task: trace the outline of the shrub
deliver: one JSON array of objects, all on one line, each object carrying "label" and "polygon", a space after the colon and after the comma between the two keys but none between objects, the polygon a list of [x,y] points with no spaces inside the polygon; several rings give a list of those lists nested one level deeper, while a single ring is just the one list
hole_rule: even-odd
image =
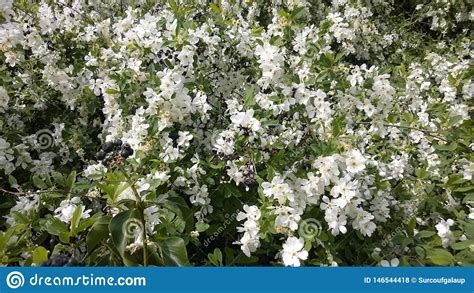
[{"label": "shrub", "polygon": [[0,22],[0,175],[2,181],[0,203],[0,264],[5,265],[197,265],[285,265],[289,266],[384,265],[474,265],[473,102],[470,27],[473,7],[466,1],[307,1],[303,0],[243,1],[113,1],[109,3],[90,1],[20,1],[3,1]]}]

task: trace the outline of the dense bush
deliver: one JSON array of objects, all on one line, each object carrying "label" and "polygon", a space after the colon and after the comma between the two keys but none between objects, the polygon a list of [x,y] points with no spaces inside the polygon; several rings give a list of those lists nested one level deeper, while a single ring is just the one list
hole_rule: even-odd
[{"label": "dense bush", "polygon": [[385,265],[474,265],[474,157],[472,39],[470,30],[474,14],[469,1],[296,0],[160,1],[48,1],[4,0],[0,9],[0,185],[0,265],[51,265],[285,265],[290,266]]}]

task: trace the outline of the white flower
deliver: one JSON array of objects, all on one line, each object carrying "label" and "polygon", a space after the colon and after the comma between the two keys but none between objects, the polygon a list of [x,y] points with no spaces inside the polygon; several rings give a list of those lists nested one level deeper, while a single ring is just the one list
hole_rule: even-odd
[{"label": "white flower", "polygon": [[0,87],[0,113],[2,113],[6,110],[8,109],[9,96],[5,88],[4,87]]},{"label": "white flower", "polygon": [[473,207],[469,207],[470,212],[468,216],[468,218],[474,220],[474,209]]},{"label": "white flower", "polygon": [[252,237],[249,233],[245,233],[242,238],[238,242],[234,242],[234,244],[241,244],[241,249],[247,257],[251,257],[251,253],[255,252],[260,245],[260,244],[259,240]]},{"label": "white flower", "polygon": [[360,227],[360,231],[362,235],[370,237],[375,230],[376,228],[376,224],[370,221],[362,221],[364,222],[360,222],[359,227]]},{"label": "white flower", "polygon": [[182,66],[187,66],[192,65],[193,61],[194,52],[194,48],[192,46],[188,45],[187,45],[183,47],[181,51],[178,55],[178,59],[179,59]]},{"label": "white flower", "polygon": [[170,177],[171,176],[166,173],[168,172],[161,171],[157,171],[153,174],[152,178],[160,181],[161,185],[162,184],[166,182],[167,182]]},{"label": "white flower", "polygon": [[250,109],[245,112],[238,112],[230,117],[231,120],[234,125],[240,126],[244,128],[249,128],[256,132],[260,129],[260,122],[252,116],[254,115],[254,109]]},{"label": "white flower", "polygon": [[[77,207],[81,204],[80,199],[79,197],[75,197],[70,200],[63,200],[60,204],[60,205],[55,211],[56,214],[55,217],[62,221],[66,223],[70,222]],[[85,210],[85,206],[81,205],[81,214],[80,219],[86,219],[90,217],[89,213],[91,212],[91,209]]]},{"label": "white flower", "polygon": [[274,176],[271,183],[267,182],[262,183],[263,191],[264,195],[268,197],[272,197],[276,199],[277,199],[280,204],[284,204],[287,200],[292,201],[294,201],[294,196],[293,191],[292,191],[287,183],[285,183],[283,178],[279,176]]},{"label": "white flower", "polygon": [[336,236],[340,233],[345,234],[347,231],[346,225],[347,223],[347,219],[345,215],[336,216],[338,214],[332,215],[330,210],[329,209],[325,216],[325,220],[327,221],[328,225],[331,230],[332,235]]},{"label": "white flower", "polygon": [[270,83],[275,82],[280,79],[283,73],[282,67],[284,60],[283,56],[280,53],[278,47],[271,45],[266,41],[263,46],[257,45],[255,51],[255,55],[259,57],[260,67],[262,71],[262,76],[258,83],[263,88],[267,88]]},{"label": "white flower", "polygon": [[13,153],[14,153],[9,142],[0,137],[0,169],[4,169],[6,174],[9,174],[15,170],[15,166],[12,162],[14,159]]},{"label": "white flower", "polygon": [[182,147],[184,149],[188,148],[190,144],[190,142],[193,138],[193,135],[191,134],[187,131],[179,131],[178,134],[179,136],[177,142],[178,147]]},{"label": "white flower", "polygon": [[311,172],[308,172],[307,177],[309,178],[306,180],[302,180],[301,183],[301,189],[305,192],[308,197],[317,197],[317,200],[324,192],[324,180],[316,176]]},{"label": "white flower", "polygon": [[300,215],[291,213],[294,212],[294,209],[290,207],[283,206],[278,208],[277,207],[274,212],[277,216],[275,220],[275,227],[278,228],[288,228],[293,231],[297,230],[298,228],[298,223],[301,219]]},{"label": "white flower", "polygon": [[106,172],[107,174],[107,168],[103,165],[99,163],[97,164],[89,165],[84,171],[84,176],[91,179],[100,179]]},{"label": "white flower", "polygon": [[308,256],[308,252],[305,250],[303,250],[304,246],[304,238],[289,237],[283,245],[283,249],[282,258],[285,266],[291,266],[300,267],[300,260],[306,260]]},{"label": "white flower", "polygon": [[234,140],[235,132],[231,130],[226,130],[222,132],[221,132],[215,142],[213,146],[215,150],[219,153],[226,155],[230,155],[234,153]]},{"label": "white flower", "polygon": [[366,160],[359,150],[352,150],[346,155],[347,157],[345,163],[346,161],[347,171],[348,171],[354,174],[360,172],[366,168],[365,164]]},{"label": "white flower", "polygon": [[253,205],[253,206],[244,205],[243,208],[245,212],[246,213],[240,212],[239,212],[236,218],[239,221],[246,219],[254,221],[258,221],[260,219],[261,215],[261,213],[257,206]]},{"label": "white flower", "polygon": [[397,258],[393,258],[395,259],[391,259],[390,262],[386,260],[381,260],[380,265],[384,267],[398,267],[399,263],[399,259]]},{"label": "white flower", "polygon": [[[35,194],[31,196],[23,196],[19,197],[15,205],[10,209],[10,213],[15,212],[23,214],[28,214],[31,210],[35,210],[38,208],[39,204],[39,194]],[[15,219],[10,215],[4,217],[8,220],[5,221],[12,227],[15,223]]]},{"label": "white flower", "polygon": [[470,162],[468,162],[468,163],[464,165],[462,171],[461,169],[461,174],[462,174],[464,179],[467,180],[471,180],[473,177],[474,167],[474,163]]},{"label": "white flower", "polygon": [[246,213],[239,212],[236,218],[239,221],[246,220],[242,226],[237,228],[237,232],[245,232],[240,240],[233,243],[241,245],[241,249],[246,256],[250,257],[251,253],[256,251],[256,250],[260,245],[259,236],[260,238],[259,231],[260,227],[257,221],[260,219],[261,215],[260,210],[255,206],[250,206],[244,205],[244,210]]},{"label": "white flower", "polygon": [[334,183],[338,181],[340,172],[338,167],[337,160],[336,156],[329,156],[325,157],[318,157],[312,165],[316,170],[318,170],[321,175],[321,178],[325,186],[329,185],[331,181],[332,182]]},{"label": "white flower", "polygon": [[448,247],[450,243],[454,240],[452,230],[451,232],[450,227],[454,225],[454,221],[451,219],[446,220],[442,219],[441,220],[435,227],[437,229],[437,233],[442,240],[442,243],[443,247]]},{"label": "white flower", "polygon": [[157,224],[161,223],[159,209],[157,206],[151,206],[144,209],[144,213],[146,222],[146,226],[147,230],[149,233],[153,233],[154,229]]},{"label": "white flower", "polygon": [[190,201],[192,204],[197,205],[208,205],[210,202],[207,185],[201,185],[203,186],[196,185],[187,193],[191,193]]},{"label": "white flower", "polygon": [[354,229],[358,229],[361,233],[362,235],[370,237],[372,235],[376,228],[376,224],[371,221],[376,217],[370,213],[359,208],[357,212],[356,218],[353,220],[352,225]]},{"label": "white flower", "polygon": [[351,200],[353,198],[356,196],[357,188],[357,183],[353,181],[350,181],[348,177],[347,179],[346,177],[342,179],[331,189],[331,194],[335,197],[339,197],[334,201],[339,208],[344,208]]}]

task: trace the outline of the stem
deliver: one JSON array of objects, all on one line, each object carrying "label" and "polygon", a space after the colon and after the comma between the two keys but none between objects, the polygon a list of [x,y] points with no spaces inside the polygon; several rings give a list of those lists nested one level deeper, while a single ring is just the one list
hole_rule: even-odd
[{"label": "stem", "polygon": [[124,175],[134,194],[135,195],[137,208],[139,212],[139,217],[143,227],[141,236],[143,245],[143,260],[145,268],[148,264],[147,238],[146,231],[146,223],[144,215],[144,206],[140,196],[130,177],[126,171],[121,165],[120,169],[123,174]]}]

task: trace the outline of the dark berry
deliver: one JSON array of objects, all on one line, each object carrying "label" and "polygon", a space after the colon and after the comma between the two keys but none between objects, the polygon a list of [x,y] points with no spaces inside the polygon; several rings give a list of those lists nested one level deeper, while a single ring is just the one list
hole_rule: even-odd
[{"label": "dark berry", "polygon": [[53,238],[52,239],[51,238],[49,242],[50,246],[50,247],[54,247],[57,243],[57,240]]},{"label": "dark berry", "polygon": [[126,143],[125,142],[122,146],[122,149],[126,149],[131,150],[131,148],[130,144]]},{"label": "dark berry", "polygon": [[113,150],[114,146],[113,142],[105,142],[102,146],[102,150],[107,153],[111,152]]},{"label": "dark berry", "polygon": [[97,152],[96,155],[96,159],[98,160],[102,160],[106,157],[106,153],[102,150],[101,150]]},{"label": "dark berry", "polygon": [[66,255],[52,255],[48,260],[41,262],[40,266],[45,266],[49,267],[53,266],[54,267],[63,266],[68,263],[68,262],[70,259],[70,257]]},{"label": "dark berry", "polygon": [[120,153],[120,154],[123,158],[127,158],[132,154],[131,151],[132,150],[126,149],[122,149]]},{"label": "dark berry", "polygon": [[103,159],[101,163],[105,166],[109,164],[111,160],[109,159],[111,158],[107,158]]},{"label": "dark berry", "polygon": [[77,266],[78,266],[78,263],[76,259],[72,258],[70,258],[66,264],[64,266],[68,267]]},{"label": "dark berry", "polygon": [[122,146],[122,140],[118,139],[113,142],[114,146],[114,147],[119,148]]}]

